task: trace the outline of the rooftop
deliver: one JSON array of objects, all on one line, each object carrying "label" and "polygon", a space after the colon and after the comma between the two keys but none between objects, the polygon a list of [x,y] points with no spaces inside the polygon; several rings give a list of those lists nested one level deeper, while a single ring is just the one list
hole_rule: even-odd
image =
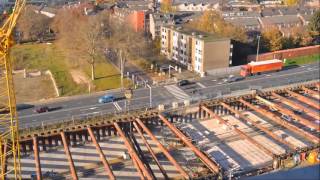
[{"label": "rooftop", "polygon": [[231,23],[237,26],[258,26],[260,25],[258,19],[259,18],[252,18],[254,17],[250,18],[236,17],[234,18],[229,18],[225,19],[226,21]]},{"label": "rooftop", "polygon": [[280,16],[281,14],[278,8],[264,8],[261,12],[261,14],[263,17],[276,16]]},{"label": "rooftop", "polygon": [[305,21],[310,21],[313,15],[309,15],[301,14],[300,15],[303,19]]},{"label": "rooftop", "polygon": [[202,4],[215,4],[223,1],[221,0],[175,0],[174,3],[174,5],[184,4],[188,5],[186,4],[192,4],[196,5],[204,3]]},{"label": "rooftop", "polygon": [[260,65],[269,64],[282,62],[282,61],[278,59],[275,59],[271,60],[263,61],[259,61],[257,62],[253,61],[248,64],[252,65]]},{"label": "rooftop", "polygon": [[261,16],[259,12],[255,11],[238,11],[229,10],[225,11],[222,11],[221,13],[224,18],[237,17],[259,17]]},{"label": "rooftop", "polygon": [[266,17],[262,17],[261,19],[264,24],[279,24],[283,23],[285,24],[292,23],[296,23],[300,22],[300,20],[297,15],[286,15],[282,16],[278,16]]},{"label": "rooftop", "polygon": [[177,32],[179,32],[189,36],[192,36],[199,40],[208,41],[216,41],[227,40],[231,40],[228,38],[220,37],[220,36],[204,32],[196,30],[191,28],[186,27],[179,25],[181,26],[174,25],[176,26],[170,25],[166,25],[168,26],[162,26],[168,28]]}]

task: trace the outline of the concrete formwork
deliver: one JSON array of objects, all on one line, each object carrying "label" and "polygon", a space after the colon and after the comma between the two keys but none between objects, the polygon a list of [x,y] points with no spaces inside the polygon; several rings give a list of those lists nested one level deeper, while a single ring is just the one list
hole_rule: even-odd
[{"label": "concrete formwork", "polygon": [[[319,150],[319,138],[317,133],[307,130],[296,122],[289,122],[281,118],[282,112],[293,116],[308,128],[316,118],[308,109],[308,105],[313,106],[313,111],[318,112],[316,102],[302,93],[312,93],[299,85],[298,89],[284,89],[277,91],[256,94],[209,101],[200,104],[187,110],[176,110],[163,113],[155,112],[144,115],[132,116],[99,123],[59,130],[51,133],[42,133],[30,138],[22,138],[21,145],[23,178],[28,178],[35,173],[37,177],[43,176],[44,179],[49,173],[69,179],[106,179],[107,177],[121,179],[136,179],[189,178],[210,177],[214,179],[220,177],[228,177],[232,172],[240,176],[253,172],[258,173],[276,169],[283,166],[287,160],[298,154]],[[293,114],[292,110],[287,108],[297,108],[304,109],[302,117]],[[281,103],[277,102],[272,96],[283,100],[288,106],[282,107]],[[303,100],[312,101],[297,106],[293,102]],[[11,159],[8,159],[8,166],[12,165]],[[313,86],[307,88],[314,91]],[[284,97],[287,93],[291,97]],[[144,137],[143,132],[149,136]]]}]

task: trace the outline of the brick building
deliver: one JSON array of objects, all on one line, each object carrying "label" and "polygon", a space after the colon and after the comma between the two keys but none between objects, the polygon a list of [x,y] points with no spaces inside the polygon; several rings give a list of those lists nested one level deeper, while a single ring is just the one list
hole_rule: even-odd
[{"label": "brick building", "polygon": [[142,1],[128,1],[126,2],[121,2],[117,4],[113,7],[113,16],[120,20],[119,21],[127,23],[132,27],[135,32],[148,32],[149,30],[149,18],[150,10],[149,5]]}]

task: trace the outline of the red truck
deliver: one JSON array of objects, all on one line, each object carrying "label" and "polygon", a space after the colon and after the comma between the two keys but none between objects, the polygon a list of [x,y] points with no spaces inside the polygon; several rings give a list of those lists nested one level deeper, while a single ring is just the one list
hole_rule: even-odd
[{"label": "red truck", "polygon": [[273,59],[273,60],[260,61],[256,62],[251,62],[246,65],[243,65],[241,68],[240,75],[244,77],[253,75],[263,73],[263,72],[278,71],[282,69],[283,67],[283,63],[282,61],[277,59]]}]

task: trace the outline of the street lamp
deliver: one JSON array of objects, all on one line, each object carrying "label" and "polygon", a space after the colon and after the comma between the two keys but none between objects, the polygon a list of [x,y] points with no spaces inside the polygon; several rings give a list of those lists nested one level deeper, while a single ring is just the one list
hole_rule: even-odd
[{"label": "street lamp", "polygon": [[170,65],[169,66],[169,79],[171,76],[171,72],[170,68],[174,68],[172,69],[176,70],[176,68]]},{"label": "street lamp", "polygon": [[148,84],[145,85],[149,88],[149,96],[150,94],[149,100],[150,108],[152,108],[152,87]]},{"label": "street lamp", "polygon": [[257,37],[258,37],[257,51],[256,59],[256,63],[258,60],[259,51],[260,41],[260,37],[262,36],[258,35]]}]

